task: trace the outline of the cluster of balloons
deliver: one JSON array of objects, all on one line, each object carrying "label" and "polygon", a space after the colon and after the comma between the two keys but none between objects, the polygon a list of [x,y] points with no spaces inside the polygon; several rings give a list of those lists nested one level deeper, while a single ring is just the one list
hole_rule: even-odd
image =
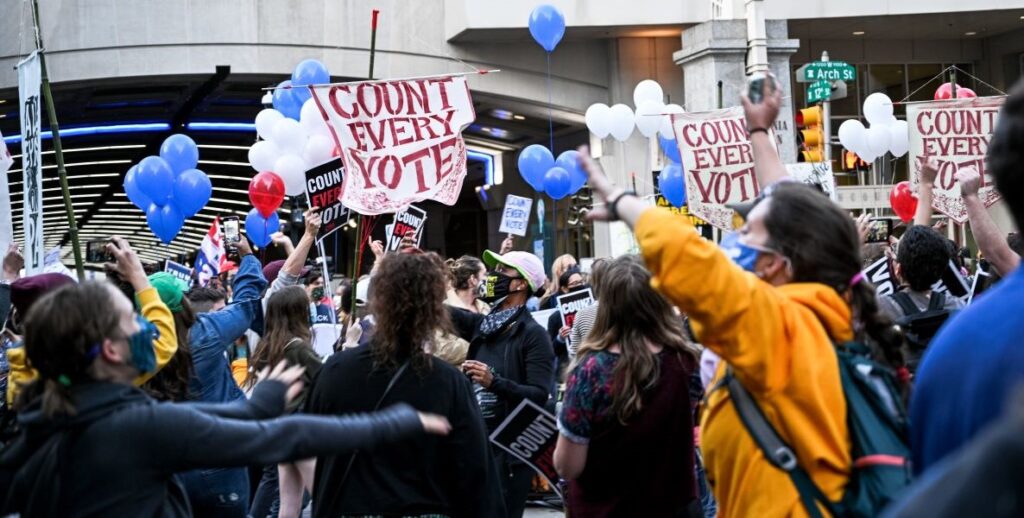
[{"label": "cluster of balloons", "polygon": [[548,4],[544,4],[537,7],[531,12],[528,23],[530,33],[534,40],[547,52],[552,52],[556,47],[563,37],[565,32],[565,22],[564,17],[560,10],[553,6]]},{"label": "cluster of balloons", "polygon": [[[953,99],[953,84],[947,81],[938,87],[934,95],[934,100],[946,100]],[[956,99],[967,98],[975,98],[978,96],[972,89],[956,85]]]},{"label": "cluster of balloons", "polygon": [[893,114],[893,104],[890,98],[882,93],[873,93],[866,98],[863,105],[863,112],[870,126],[866,127],[858,120],[848,120],[839,125],[838,136],[843,146],[857,154],[861,159],[870,162],[890,151],[896,157],[902,156],[909,151],[909,129],[906,121],[896,119]]},{"label": "cluster of balloons", "polygon": [[655,81],[649,79],[641,81],[635,88],[633,95],[635,110],[621,103],[610,107],[602,103],[596,103],[588,107],[585,116],[587,126],[590,132],[603,139],[610,135],[620,142],[627,140],[636,128],[645,137],[652,138],[657,134],[662,139],[670,141],[676,139],[671,124],[671,114],[679,114],[684,112],[683,108],[676,104],[665,105],[663,88]]},{"label": "cluster of balloons", "polygon": [[908,181],[902,181],[894,185],[890,193],[890,204],[895,214],[904,222],[908,222],[913,218],[917,208],[918,200],[912,193],[910,185]]},{"label": "cluster of balloons", "polygon": [[538,144],[534,144],[524,149],[519,155],[518,166],[521,176],[535,191],[545,193],[553,199],[558,200],[578,192],[585,184],[587,179],[584,171],[579,167],[579,152],[572,150],[563,152],[556,159],[548,148]]},{"label": "cluster of balloons", "polygon": [[[249,149],[248,158],[251,165],[258,173],[273,172],[283,181],[287,195],[298,196],[305,192],[305,171],[325,162],[339,154],[327,124],[323,119],[308,89],[293,87],[330,82],[330,76],[323,64],[311,59],[302,62],[296,67],[291,80],[283,82],[273,94],[273,108],[267,108],[258,113],[255,120],[257,132],[261,139]],[[282,84],[293,88],[280,88]]]},{"label": "cluster of balloons", "polygon": [[147,223],[152,232],[164,243],[170,243],[183,227],[185,219],[194,216],[206,205],[212,195],[212,185],[210,179],[203,171],[196,169],[198,162],[198,148],[192,139],[182,134],[174,134],[165,139],[160,148],[159,156],[149,156],[130,168],[124,178],[123,187],[130,201],[146,213]]}]

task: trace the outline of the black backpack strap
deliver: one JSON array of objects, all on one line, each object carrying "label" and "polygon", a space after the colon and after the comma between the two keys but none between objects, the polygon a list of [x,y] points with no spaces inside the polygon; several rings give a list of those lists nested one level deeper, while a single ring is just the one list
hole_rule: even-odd
[{"label": "black backpack strap", "polygon": [[901,308],[905,316],[913,315],[922,312],[913,301],[907,293],[902,291],[889,295]]},{"label": "black backpack strap", "polygon": [[940,292],[932,291],[930,297],[929,303],[928,310],[940,310],[944,307],[946,300],[946,292]]},{"label": "black backpack strap", "polygon": [[811,518],[823,518],[817,503],[821,503],[831,515],[835,516],[835,510],[833,505],[798,462],[795,452],[785,443],[765,416],[751,395],[729,369],[725,379],[730,396],[741,420],[767,460],[774,466],[786,472],[796,488],[803,504]]}]

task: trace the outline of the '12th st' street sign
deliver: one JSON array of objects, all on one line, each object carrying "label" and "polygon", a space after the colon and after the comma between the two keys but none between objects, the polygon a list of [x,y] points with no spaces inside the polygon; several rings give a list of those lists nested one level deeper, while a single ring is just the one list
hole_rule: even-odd
[{"label": "'12th st' street sign", "polygon": [[828,100],[831,98],[832,89],[831,82],[826,80],[822,80],[809,84],[807,91],[807,103],[815,103]]}]

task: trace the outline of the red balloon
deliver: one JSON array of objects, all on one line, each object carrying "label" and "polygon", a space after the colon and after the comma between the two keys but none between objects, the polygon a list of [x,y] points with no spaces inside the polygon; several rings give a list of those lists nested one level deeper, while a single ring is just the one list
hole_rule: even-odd
[{"label": "red balloon", "polygon": [[259,173],[251,180],[249,188],[249,199],[253,206],[266,218],[275,212],[282,204],[285,194],[285,186],[283,181],[277,174],[268,171]]},{"label": "red balloon", "polygon": [[[934,95],[934,100],[948,100],[953,98],[953,88],[952,83],[946,82],[939,86]],[[956,89],[957,98],[976,98],[977,94],[972,89],[961,86],[958,85]]]},{"label": "red balloon", "polygon": [[972,89],[963,87],[958,87],[957,92],[958,98],[976,98],[977,95]]},{"label": "red balloon", "polygon": [[911,192],[909,181],[902,181],[894,185],[890,193],[890,203],[893,210],[900,219],[904,222],[908,222],[913,218],[917,208],[918,200]]}]

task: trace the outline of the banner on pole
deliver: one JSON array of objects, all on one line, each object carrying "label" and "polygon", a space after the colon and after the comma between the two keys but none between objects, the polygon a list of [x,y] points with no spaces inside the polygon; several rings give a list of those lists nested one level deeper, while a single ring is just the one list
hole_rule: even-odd
[{"label": "banner on pole", "polygon": [[912,168],[911,179],[915,190],[919,183],[919,159],[928,156],[936,157],[939,166],[934,188],[933,208],[961,224],[968,219],[959,184],[953,175],[961,167],[976,166],[982,178],[979,196],[987,208],[1001,198],[986,172],[985,158],[992,133],[1006,97],[983,97],[910,104],[906,106],[909,131],[909,162]]},{"label": "banner on pole", "polygon": [[558,434],[557,424],[554,416],[528,399],[524,399],[512,412],[506,420],[500,424],[490,436],[490,441],[529,466],[546,479],[550,487],[562,498],[561,492],[558,486],[559,477],[553,465],[553,454]]},{"label": "banner on pole", "polygon": [[466,76],[440,76],[429,78],[310,87],[314,101],[342,152],[345,170],[343,200],[346,207],[359,213],[370,215],[395,212],[412,203],[428,199],[451,205],[457,201],[466,173],[466,148],[460,132],[476,118]]},{"label": "banner on pole", "polygon": [[809,163],[786,164],[785,166],[789,174],[802,183],[817,187],[834,201],[837,201],[837,195],[835,184],[834,175],[831,162],[807,162]]},{"label": "banner on pole", "polygon": [[181,280],[191,286],[193,282],[193,278],[192,275],[193,269],[185,265],[167,259],[165,265],[165,272],[166,272]]},{"label": "banner on pole", "polygon": [[13,158],[8,150],[4,141],[2,133],[0,133],[0,253],[5,253],[9,245],[14,242],[13,224],[11,203],[8,178],[7,173],[13,163]]},{"label": "banner on pole", "polygon": [[562,295],[557,297],[557,308],[561,315],[563,326],[572,326],[576,315],[579,311],[587,307],[594,305],[596,301],[590,288]]},{"label": "banner on pole", "polygon": [[200,286],[208,286],[210,280],[221,272],[221,266],[226,260],[226,252],[220,231],[219,220],[217,216],[202,241],[200,249],[196,259],[195,267],[198,273],[198,281]]},{"label": "banner on pole", "polygon": [[405,234],[410,231],[415,232],[416,247],[420,245],[427,215],[426,211],[411,205],[395,214],[393,223],[385,227],[387,239],[386,251],[397,251]]},{"label": "banner on pole", "polygon": [[32,275],[40,272],[44,265],[42,183],[42,166],[40,132],[41,119],[41,99],[40,95],[41,75],[39,55],[37,50],[17,65],[19,82],[19,95],[22,144],[24,254],[26,275]]},{"label": "banner on pole", "polygon": [[527,232],[530,216],[530,211],[533,203],[532,199],[509,194],[506,197],[502,218],[499,229],[499,233],[506,234],[511,234],[519,236],[525,236]]},{"label": "banner on pole", "polygon": [[344,174],[344,167],[341,159],[337,158],[313,168],[305,172],[307,199],[309,206],[319,208],[322,221],[317,240],[321,240],[340,228],[348,219],[349,212],[344,206],[342,201]]}]

